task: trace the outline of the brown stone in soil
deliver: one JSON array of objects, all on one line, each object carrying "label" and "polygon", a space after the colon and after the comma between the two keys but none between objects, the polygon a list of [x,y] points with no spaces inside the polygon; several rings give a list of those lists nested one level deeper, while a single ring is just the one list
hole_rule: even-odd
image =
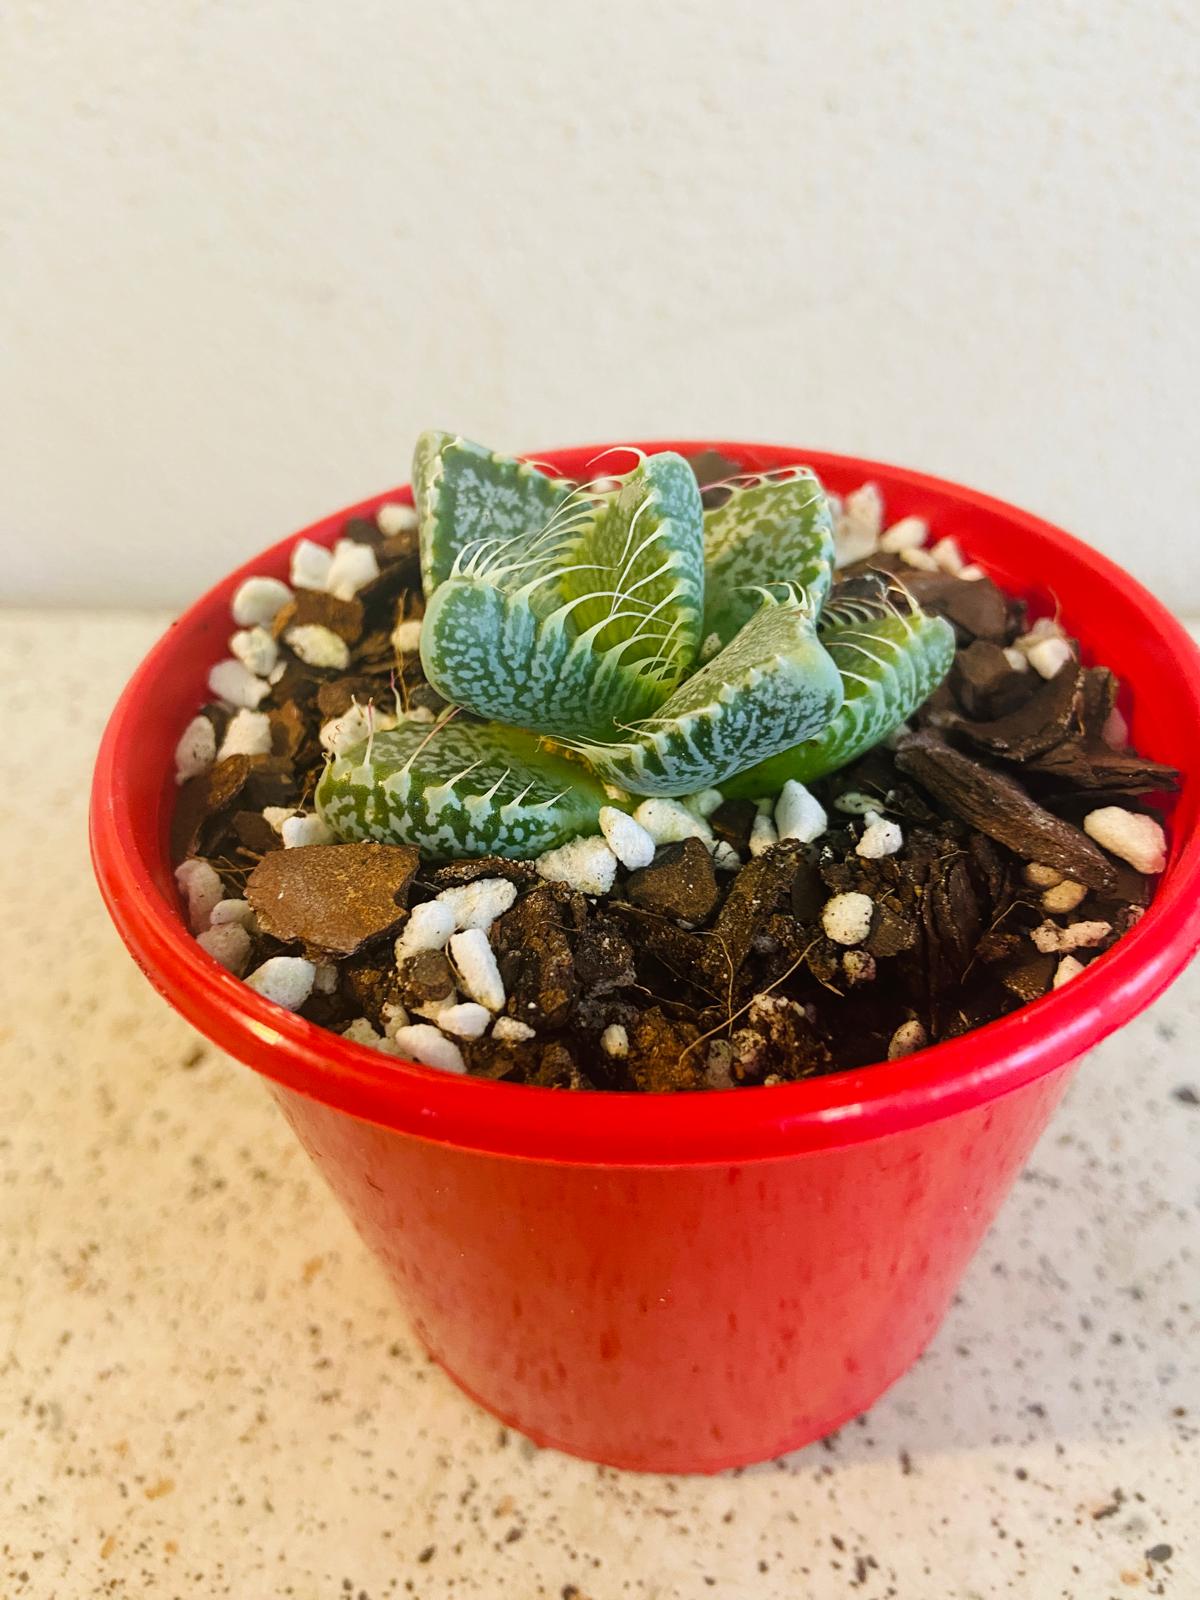
[{"label": "brown stone in soil", "polygon": [[631,872],[625,886],[625,896],[633,904],[666,917],[696,925],[704,923],[714,909],[719,899],[717,880],[708,848],[698,838],[689,838],[682,841],[660,846],[651,865]]},{"label": "brown stone in soil", "polygon": [[1055,955],[1036,952],[1026,941],[1023,949],[996,966],[996,974],[1004,988],[1022,1003],[1028,1003],[1042,996],[1050,990],[1058,959]]},{"label": "brown stone in soil", "polygon": [[748,852],[749,839],[758,808],[752,800],[738,798],[723,801],[707,819],[717,839],[728,844],[744,858]]},{"label": "brown stone in soil", "polygon": [[374,945],[340,963],[339,974],[342,986],[353,1003],[356,1014],[366,1016],[381,1032],[384,1024],[383,1011],[385,1005],[400,1002],[397,974],[391,948],[386,945]]},{"label": "brown stone in soil", "polygon": [[416,848],[367,842],[308,846],[270,853],[258,865],[247,881],[246,894],[265,932],[287,942],[297,942],[311,950],[332,955],[351,955],[372,941],[393,934],[405,918],[409,886],[420,859]]},{"label": "brown stone in soil", "polygon": [[506,991],[508,1014],[540,1030],[559,1028],[567,1023],[579,992],[569,932],[576,934],[587,913],[583,898],[544,884],[523,897],[493,924],[491,938]]},{"label": "brown stone in soil", "polygon": [[290,700],[278,708],[269,711],[272,736],[272,755],[289,759],[295,758],[306,742],[317,743],[297,703]]},{"label": "brown stone in soil", "polygon": [[364,616],[363,604],[357,599],[343,600],[322,591],[301,589],[296,591],[293,600],[282,608],[273,622],[272,630],[276,639],[282,639],[291,628],[298,626],[318,625],[327,628],[352,647],[362,635]]},{"label": "brown stone in soil", "polygon": [[688,1049],[698,1038],[698,1030],[689,1023],[671,1020],[655,1005],[640,1014],[628,1031],[628,1054],[623,1063],[632,1088],[645,1092],[678,1092],[698,1089],[704,1086],[703,1071],[704,1055],[703,1046]]},{"label": "brown stone in soil", "polygon": [[901,581],[923,610],[944,616],[953,625],[960,644],[968,644],[977,638],[1003,645],[1011,633],[1009,602],[1001,590],[988,578],[971,581],[959,578],[950,574],[916,571],[904,565],[900,570]]},{"label": "brown stone in soil", "polygon": [[1088,791],[1088,809],[1101,804],[1100,795],[1119,797],[1151,792],[1172,792],[1179,786],[1177,769],[1150,760],[1130,751],[1113,750],[1099,741],[1076,740],[1057,746],[1027,763],[1030,770],[1050,780],[1051,785],[1062,785],[1064,794],[1080,789]]},{"label": "brown stone in soil", "polygon": [[1032,672],[1013,669],[999,644],[978,638],[957,654],[951,670],[950,684],[967,717],[985,720],[996,719],[1016,711],[1036,690],[1040,682]]},{"label": "brown stone in soil", "polygon": [[443,951],[425,950],[408,957],[399,966],[397,976],[399,997],[406,1007],[413,1008],[446,999],[455,987],[454,973],[448,958]]},{"label": "brown stone in soil", "polygon": [[789,900],[799,861],[805,859],[805,846],[785,841],[744,865],[734,878],[711,930],[711,937],[703,941],[702,972],[720,990],[724,989],[738,973],[755,938],[772,914]]},{"label": "brown stone in soil", "polygon": [[232,814],[231,826],[241,846],[259,857],[282,847],[282,838],[259,811],[238,810]]},{"label": "brown stone in soil", "polygon": [[533,1086],[562,1089],[585,1090],[595,1087],[581,1069],[571,1050],[560,1040],[551,1040],[542,1045],[539,1051],[537,1069],[524,1080]]},{"label": "brown stone in soil", "polygon": [[584,996],[594,998],[637,982],[633,947],[614,918],[593,913],[575,939],[574,956],[576,975]]},{"label": "brown stone in soil", "polygon": [[1030,697],[1017,709],[988,721],[978,721],[960,717],[950,719],[948,725],[959,736],[976,748],[1009,761],[1026,762],[1060,744],[1078,729],[1082,697],[1082,675],[1074,662],[1068,662],[1048,681],[1040,682]]},{"label": "brown stone in soil", "polygon": [[921,733],[909,736],[894,754],[899,768],[920,783],[946,807],[985,834],[1003,844],[1024,860],[1049,864],[1093,888],[1110,889],[1115,881],[1115,870],[1084,832],[1042,808],[1012,779],[947,746],[933,734]]},{"label": "brown stone in soil", "polygon": [[532,889],[542,882],[534,867],[526,861],[511,860],[497,855],[479,857],[448,862],[422,874],[423,880],[438,890],[468,885],[480,879],[501,878],[517,885],[518,889]]},{"label": "brown stone in soil", "polygon": [[240,755],[227,758],[187,781],[180,789],[172,819],[171,840],[173,859],[180,861],[196,852],[203,832],[209,821],[231,807],[245,786],[251,770],[250,757]]},{"label": "brown stone in soil", "polygon": [[326,681],[318,686],[316,694],[317,707],[322,722],[343,716],[355,701],[364,708],[373,702],[390,710],[390,695],[385,685],[381,687],[377,680],[357,673]]}]

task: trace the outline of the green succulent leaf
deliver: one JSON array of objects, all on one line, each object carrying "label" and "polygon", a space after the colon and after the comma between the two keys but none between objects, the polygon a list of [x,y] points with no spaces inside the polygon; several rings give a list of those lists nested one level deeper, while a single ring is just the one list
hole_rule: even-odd
[{"label": "green succulent leaf", "polygon": [[826,495],[818,478],[808,468],[796,467],[785,477],[774,476],[734,485],[726,502],[704,513],[705,565],[705,603],[703,635],[706,647],[714,635],[721,646],[727,645],[761,603],[761,590],[772,585],[780,598],[786,585],[802,585],[814,612],[819,612],[829,590],[833,568],[833,525]]},{"label": "green succulent leaf", "polygon": [[574,490],[571,481],[548,476],[532,464],[495,452],[458,436],[430,429],[420,435],[415,450],[412,470],[414,505],[418,516],[423,587],[427,600],[450,574],[457,558],[467,550],[497,540],[521,545],[541,535]]},{"label": "green succulent leaf", "polygon": [[759,608],[724,651],[691,677],[623,743],[580,746],[591,766],[605,779],[637,794],[681,795],[723,783],[730,775],[822,730],[839,709],[843,695],[842,678],[818,636],[813,612],[795,596],[783,602],[764,591]]},{"label": "green succulent leaf", "polygon": [[487,718],[572,738],[610,739],[617,729],[656,710],[696,656],[703,591],[701,508],[695,478],[681,457],[665,454],[648,458],[610,490],[595,494],[588,489],[565,501],[540,537],[481,543],[462,549],[450,574],[429,600],[421,635],[422,665],[442,696]]},{"label": "green succulent leaf", "polygon": [[318,813],[342,841],[371,840],[414,844],[435,857],[452,858],[498,853],[514,859],[535,856],[582,833],[596,832],[600,807],[610,803],[600,782],[584,765],[523,730],[456,717],[436,725],[408,723],[378,734],[328,764],[314,796]]},{"label": "green succulent leaf", "polygon": [[953,628],[944,619],[919,612],[910,615],[869,602],[849,602],[828,608],[822,624],[822,641],[841,675],[845,692],[841,708],[825,729],[743,772],[722,786],[726,796],[763,796],[778,792],[789,778],[808,783],[849,763],[881,741],[912,715],[944,679],[954,658],[955,642]]}]

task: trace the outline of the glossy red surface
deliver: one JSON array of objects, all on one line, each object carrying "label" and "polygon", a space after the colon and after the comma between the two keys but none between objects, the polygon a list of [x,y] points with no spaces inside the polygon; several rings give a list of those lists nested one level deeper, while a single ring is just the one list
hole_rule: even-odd
[{"label": "glossy red surface", "polygon": [[[788,448],[715,443],[750,469],[807,460],[838,491],[874,477],[893,517],[918,511],[1042,612],[1059,604],[1066,627],[1126,681],[1138,747],[1185,770],[1185,789],[1173,806],[1171,860],[1151,910],[1122,943],[1062,990],[1005,1020],[900,1062],[776,1088],[684,1097],[572,1095],[448,1076],[356,1047],[264,1001],[200,952],[178,916],[165,841],[173,795],[170,753],[226,643],[231,591],[250,572],[284,573],[292,537],[246,564],[193,606],[145,659],[112,715],[97,761],[90,820],[97,878],[118,928],[150,981],[208,1037],[270,1079],[293,1126],[393,1278],[423,1340],[461,1384],[499,1414],[536,1438],[608,1462],[647,1469],[710,1470],[796,1447],[869,1404],[912,1360],[935,1330],[956,1282],[1082,1052],[1150,1002],[1200,945],[1200,656],[1179,623],[1128,575],[1075,539],[1015,508],[932,478],[875,463]],[[566,474],[583,474],[602,446],[538,453]],[[348,511],[304,531],[328,543]],[[407,495],[393,490],[349,511]]]}]

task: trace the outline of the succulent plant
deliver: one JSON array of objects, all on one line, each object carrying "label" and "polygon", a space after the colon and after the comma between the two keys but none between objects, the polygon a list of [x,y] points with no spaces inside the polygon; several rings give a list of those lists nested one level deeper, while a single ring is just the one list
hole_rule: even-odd
[{"label": "succulent plant", "polygon": [[645,795],[684,795],[719,785],[725,793],[759,796],[776,792],[787,779],[812,780],[852,760],[903,722],[943,679],[953,657],[954,635],[947,622],[885,596],[831,601],[833,534],[827,498],[816,476],[801,466],[731,481],[722,504],[705,512],[689,463],[677,454],[630,452],[637,463],[627,472],[580,486],[451,435],[426,432],[417,445],[413,475],[426,603],[420,646],[425,675],[454,709],[433,726],[405,721],[331,761],[317,787],[317,810],[340,838],[410,841],[439,856],[532,856],[596,827],[600,807]]}]

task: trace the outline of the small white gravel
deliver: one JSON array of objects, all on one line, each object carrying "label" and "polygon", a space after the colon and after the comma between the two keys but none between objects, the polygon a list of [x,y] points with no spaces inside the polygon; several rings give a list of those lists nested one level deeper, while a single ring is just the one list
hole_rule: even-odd
[{"label": "small white gravel", "polygon": [[929,526],[924,518],[914,515],[909,515],[898,520],[884,531],[879,540],[879,548],[883,553],[897,554],[905,550],[921,547],[925,545],[929,535]]},{"label": "small white gravel", "polygon": [[210,691],[219,699],[231,706],[255,709],[270,691],[270,684],[250,672],[242,662],[230,657],[219,662],[211,669],[207,680]]},{"label": "small white gravel", "polygon": [[907,548],[900,551],[900,560],[907,565],[917,570],[929,572],[936,572],[940,570],[939,564],[930,552],[921,548]]},{"label": "small white gravel", "polygon": [[806,843],[812,842],[828,830],[828,818],[825,809],[812,793],[802,784],[795,780],[786,780],[776,804],[773,816],[779,840],[796,840]]},{"label": "small white gravel", "polygon": [[903,846],[904,840],[903,831],[897,822],[883,818],[874,810],[866,814],[866,826],[855,848],[858,856],[865,859],[876,860],[897,853]]},{"label": "small white gravel", "polygon": [[1058,963],[1053,976],[1052,983],[1053,989],[1058,989],[1085,970],[1084,964],[1071,955],[1066,955]]},{"label": "small white gravel", "polygon": [[283,825],[288,819],[299,814],[294,807],[269,806],[264,808],[261,813],[264,819],[276,833],[280,833]]},{"label": "small white gravel", "polygon": [[827,936],[836,943],[849,946],[859,944],[869,935],[875,904],[868,895],[858,892],[847,892],[832,897],[824,905],[821,915],[822,926]]},{"label": "small white gravel", "polygon": [[649,865],[653,860],[656,848],[654,839],[640,823],[627,813],[614,807],[605,806],[599,811],[599,824],[604,838],[620,864],[630,871]]},{"label": "small white gravel", "polygon": [[285,848],[294,848],[335,843],[335,835],[320,817],[313,815],[306,816],[292,815],[282,822],[279,831]]},{"label": "small white gravel", "polygon": [[1029,663],[1036,673],[1044,679],[1051,679],[1068,663],[1074,660],[1074,654],[1070,645],[1064,638],[1046,638],[1033,645],[1027,653]]},{"label": "small white gravel", "polygon": [[708,823],[676,800],[663,797],[652,797],[640,802],[634,813],[634,820],[649,833],[656,844],[675,843],[690,837],[697,837],[710,844],[714,836]]},{"label": "small white gravel", "polygon": [[242,628],[270,627],[280,610],[292,600],[293,594],[288,585],[273,577],[254,576],[245,580],[234,593],[231,608],[233,620]]},{"label": "small white gravel", "polygon": [[600,1042],[601,1048],[608,1056],[619,1059],[628,1056],[629,1044],[628,1034],[625,1027],[619,1024],[611,1024],[602,1032]]},{"label": "small white gravel", "polygon": [[381,1008],[381,1019],[385,1034],[390,1037],[400,1027],[408,1025],[409,1019],[408,1013],[403,1005],[395,1001],[388,1001]]},{"label": "small white gravel", "polygon": [[1118,707],[1114,706],[1106,719],[1101,731],[1102,741],[1110,748],[1117,750],[1126,749],[1129,741],[1129,727],[1125,717]]},{"label": "small white gravel", "polygon": [[879,796],[857,791],[846,791],[834,801],[835,809],[846,814],[866,817],[869,813],[878,812],[881,802]]},{"label": "small white gravel", "polygon": [[423,623],[422,619],[410,619],[397,624],[391,633],[391,643],[398,654],[416,654],[419,650]]},{"label": "small white gravel", "polygon": [[395,502],[385,502],[376,511],[375,518],[378,529],[385,537],[390,538],[416,529],[418,525],[418,516],[415,508],[409,505]]},{"label": "small white gravel", "polygon": [[1026,884],[1039,889],[1050,889],[1064,882],[1064,874],[1052,867],[1041,863],[1031,862],[1026,864],[1022,870],[1022,875]]},{"label": "small white gravel", "polygon": [[961,580],[972,582],[985,579],[988,575],[984,567],[976,563],[969,563],[961,568],[957,575]]},{"label": "small white gravel", "polygon": [[870,953],[856,949],[851,949],[844,952],[842,959],[842,965],[848,982],[854,985],[874,980],[877,974],[876,960]]},{"label": "small white gravel", "polygon": [[472,1039],[481,1037],[491,1023],[492,1014],[486,1007],[474,1002],[464,1002],[449,1006],[440,1011],[436,1024],[441,1031],[459,1037]]},{"label": "small white gravel", "polygon": [[345,670],[350,664],[350,651],[346,641],[323,624],[301,624],[288,629],[284,635],[285,641],[294,654],[307,665],[337,670]]},{"label": "small white gravel", "polygon": [[180,864],[174,871],[175,881],[187,906],[189,925],[194,934],[209,928],[212,910],[226,897],[219,875],[209,863],[197,858],[189,858]]},{"label": "small white gravel", "polygon": [[1116,806],[1106,806],[1088,813],[1083,822],[1084,831],[1099,845],[1145,874],[1155,875],[1164,871],[1167,861],[1167,842],[1164,830],[1154,818]]},{"label": "small white gravel", "polygon": [[272,748],[272,731],[268,714],[243,708],[237,711],[228,724],[217,754],[217,760],[222,761],[234,755],[269,755]]},{"label": "small white gravel", "polygon": [[498,1040],[512,1042],[523,1042],[535,1037],[535,1029],[529,1025],[516,1019],[505,1017],[499,1017],[495,1022],[492,1032],[492,1037]]},{"label": "small white gravel", "polygon": [[382,1037],[366,1017],[355,1018],[341,1033],[342,1038],[361,1045],[378,1048],[384,1041]]},{"label": "small white gravel", "polygon": [[761,812],[754,818],[748,843],[750,855],[755,858],[763,854],[778,842],[779,837],[777,828],[770,815]]},{"label": "small white gravel", "polygon": [[338,968],[333,962],[316,963],[314,977],[314,992],[326,995],[336,993],[338,986]]},{"label": "small white gravel", "polygon": [[442,1012],[459,1003],[457,989],[452,989],[449,993],[445,995],[413,1007],[413,1014],[427,1019],[436,1023]]},{"label": "small white gravel", "polygon": [[868,557],[877,550],[883,526],[883,501],[878,485],[868,482],[846,496],[835,524],[835,567],[841,568]]},{"label": "small white gravel", "polygon": [[728,841],[720,840],[715,843],[712,852],[712,859],[714,867],[721,871],[736,871],[742,866],[742,861],[736,849]]},{"label": "small white gravel", "polygon": [[615,880],[617,858],[601,834],[575,839],[538,857],[534,864],[538,873],[549,880],[561,882],[587,895],[600,895],[609,892]]},{"label": "small white gravel", "polygon": [[1040,642],[1050,639],[1065,639],[1066,635],[1057,620],[1051,616],[1038,619],[1028,631],[1015,640],[1015,648],[1026,654]]},{"label": "small white gravel", "polygon": [[448,1072],[461,1074],[466,1071],[464,1059],[457,1045],[436,1027],[426,1022],[400,1027],[392,1037],[392,1042],[406,1056],[419,1063]]},{"label": "small white gravel", "polygon": [[251,938],[245,927],[237,923],[226,923],[205,929],[197,937],[197,942],[211,956],[234,975],[239,977],[245,972],[251,953]]},{"label": "small white gravel", "polygon": [[291,583],[295,588],[323,591],[326,587],[332,562],[332,554],[330,550],[307,539],[301,539],[294,545],[291,553],[290,570]]},{"label": "small white gravel", "polygon": [[1018,672],[1025,673],[1029,671],[1029,664],[1025,653],[1014,646],[1008,646],[1003,651],[1004,657],[1012,669]]},{"label": "small white gravel", "polygon": [[326,579],[326,589],[337,598],[348,602],[362,588],[379,576],[379,567],[375,552],[369,544],[349,539],[341,539],[336,542]]},{"label": "small white gravel", "polygon": [[456,928],[455,916],[452,908],[435,899],[414,906],[395,943],[396,963],[401,963],[410,956],[426,951],[442,949]]},{"label": "small white gravel", "polygon": [[[319,740],[322,747],[334,755],[341,755],[366,740],[372,729],[372,715],[368,709],[354,702],[342,716],[332,718],[321,726]],[[378,718],[374,726],[379,727]]]},{"label": "small white gravel", "polygon": [[515,903],[517,892],[515,884],[503,878],[482,878],[466,885],[446,889],[437,895],[435,902],[446,908],[454,918],[453,929],[458,930],[474,928],[487,931],[494,921]]},{"label": "small white gravel", "polygon": [[904,1058],[923,1048],[928,1042],[926,1030],[918,1020],[911,1020],[900,1025],[892,1036],[888,1046],[888,1060],[892,1061]]},{"label": "small white gravel", "polygon": [[930,553],[940,569],[952,575],[961,576],[966,565],[962,551],[956,540],[950,535],[937,541],[930,549]]},{"label": "small white gravel", "polygon": [[176,745],[174,753],[175,776],[177,784],[182,784],[192,777],[202,774],[212,765],[216,755],[216,738],[214,726],[207,717],[198,715],[189,722]]},{"label": "small white gravel", "polygon": [[253,909],[246,899],[233,897],[220,900],[214,907],[210,915],[209,926],[214,927],[222,925],[239,924],[251,933],[257,931],[257,922]]},{"label": "small white gravel", "polygon": [[721,791],[715,788],[709,788],[687,796],[683,797],[683,803],[695,814],[707,820],[712,814],[723,802],[724,797]]},{"label": "small white gravel", "polygon": [[229,640],[229,648],[232,656],[239,660],[256,676],[267,678],[278,662],[278,647],[273,635],[262,626],[236,631]]},{"label": "small white gravel", "polygon": [[301,957],[276,956],[270,958],[246,977],[246,984],[265,998],[291,1011],[296,1011],[307,1001],[313,991],[316,969],[314,963]]},{"label": "small white gravel", "polygon": [[1059,884],[1046,889],[1041,898],[1042,909],[1052,915],[1066,914],[1076,909],[1086,896],[1087,890],[1084,885],[1069,880],[1065,880]]},{"label": "small white gravel", "polygon": [[501,1012],[505,1003],[505,992],[494,953],[483,929],[471,928],[455,934],[449,940],[450,957],[458,973],[462,987],[470,997],[492,1012]]},{"label": "small white gravel", "polygon": [[1030,936],[1037,949],[1043,953],[1066,953],[1079,949],[1094,948],[1112,933],[1112,924],[1106,921],[1088,921],[1084,920],[1063,928],[1049,920],[1033,930]]}]

